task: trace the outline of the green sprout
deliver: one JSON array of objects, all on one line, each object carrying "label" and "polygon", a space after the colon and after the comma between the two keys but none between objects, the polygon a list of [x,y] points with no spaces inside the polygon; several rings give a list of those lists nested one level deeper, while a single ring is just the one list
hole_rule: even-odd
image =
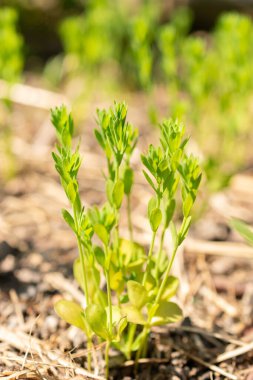
[{"label": "green sprout", "polygon": [[[97,127],[95,135],[107,159],[107,174],[105,174],[105,184],[107,200],[105,204],[87,209],[82,206],[77,177],[81,162],[78,146],[72,149],[73,123],[72,117],[64,106],[52,110],[52,122],[56,129],[58,140],[57,151],[52,154],[64,190],[70,203],[72,211],[62,210],[64,219],[76,235],[79,255],[74,264],[74,276],[85,295],[86,305],[79,305],[72,301],[64,300],[58,301],[55,306],[56,313],[67,322],[79,328],[86,334],[88,347],[92,347],[94,335],[106,344],[105,354],[106,376],[109,377],[109,353],[111,345],[119,350],[129,359],[134,356],[137,364],[139,358],[146,355],[149,334],[152,327],[179,321],[182,317],[182,309],[170,299],[176,294],[180,281],[170,274],[177,250],[187,235],[191,220],[191,213],[201,178],[201,171],[196,158],[187,155],[185,150],[188,140],[184,138],[184,126],[177,121],[167,120],[160,125],[161,137],[159,147],[150,146],[147,153],[140,156],[144,167],[143,173],[154,193],[149,202],[147,209],[151,232],[151,242],[148,252],[138,243],[134,241],[130,202],[133,182],[133,170],[131,166],[131,157],[137,143],[138,131],[127,120],[127,108],[125,103],[116,103],[108,110],[97,110]],[[125,197],[127,198],[128,222],[130,239],[120,236],[120,211]],[[164,248],[165,232],[170,229],[173,239],[173,247],[169,257]],[[175,224],[175,213],[178,209],[182,211],[183,219],[180,225]],[[92,366],[90,354],[88,356],[88,370]],[[102,286],[101,275],[105,277],[106,287]]]}]

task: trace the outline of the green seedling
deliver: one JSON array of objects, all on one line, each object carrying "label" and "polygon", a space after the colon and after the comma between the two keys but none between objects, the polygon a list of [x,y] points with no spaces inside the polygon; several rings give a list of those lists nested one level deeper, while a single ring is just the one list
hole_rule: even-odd
[{"label": "green seedling", "polygon": [[[229,178],[244,163],[247,152],[245,148],[237,149],[237,142],[240,137],[241,147],[247,147],[247,141],[251,135],[251,115],[250,108],[251,94],[253,86],[251,72],[253,57],[253,24],[249,17],[235,13],[225,13],[219,19],[213,31],[209,36],[197,35],[188,35],[191,19],[190,14],[184,11],[186,17],[182,27],[180,23],[181,18],[176,15],[172,16],[171,22],[161,27],[158,42],[160,50],[163,76],[168,88],[170,114],[187,121],[196,128],[193,134],[205,156],[206,160],[204,164],[208,180],[208,185],[211,190],[215,190],[227,185]],[[209,139],[205,139],[208,132]]]},{"label": "green seedling", "polygon": [[[23,41],[22,37],[17,30],[17,26],[18,14],[14,8],[4,7],[0,7],[0,80],[4,80],[11,85],[20,78],[23,67]],[[0,107],[1,120],[0,121],[0,150],[2,153],[2,159],[3,163],[0,169],[0,179],[7,180],[15,174],[17,164],[12,149],[12,141],[11,118],[12,105],[10,99],[8,99],[8,94],[5,94],[6,98],[1,102]],[[1,98],[3,98],[3,94],[1,94]]]},{"label": "green seedling", "polygon": [[[64,106],[52,110],[52,122],[56,129],[58,140],[57,151],[52,154],[63,187],[71,206],[71,211],[63,210],[63,217],[76,236],[80,256],[74,262],[74,275],[85,296],[86,304],[82,306],[67,300],[59,300],[55,306],[56,313],[67,322],[79,328],[86,334],[88,347],[91,348],[94,337],[106,343],[105,357],[107,378],[109,374],[109,351],[111,346],[117,348],[129,359],[135,355],[136,363],[140,357],[146,355],[150,330],[154,326],[177,322],[182,318],[182,309],[170,299],[175,296],[179,285],[179,280],[170,274],[177,250],[187,235],[191,220],[191,213],[201,178],[201,171],[196,159],[186,154],[185,150],[188,140],[184,138],[184,127],[181,123],[171,120],[164,121],[160,126],[161,135],[159,147],[150,146],[147,153],[140,156],[144,167],[143,173],[154,194],[148,203],[147,211],[151,234],[151,241],[148,253],[142,245],[134,241],[133,225],[131,217],[131,196],[134,176],[131,164],[131,157],[138,140],[138,132],[127,120],[127,106],[123,103],[117,103],[108,110],[97,110],[97,126],[95,136],[107,159],[107,170],[104,174],[107,202],[100,207],[96,206],[86,209],[82,204],[77,176],[81,163],[78,143],[77,148],[72,149],[72,138],[74,129],[72,117]],[[127,202],[129,234],[129,239],[120,235],[120,213],[125,197]],[[169,256],[165,253],[164,244],[165,232],[170,229],[173,239],[173,246]],[[175,224],[175,212],[182,209],[183,219],[181,223]],[[106,287],[102,286],[101,276],[105,277]],[[91,359],[89,355],[87,368],[91,369]]]},{"label": "green seedling", "polygon": [[23,40],[21,36],[17,31],[16,25],[18,16],[14,8],[3,7],[0,11],[0,78],[10,82],[14,82],[20,77],[23,66],[23,56],[22,52],[23,46]]}]

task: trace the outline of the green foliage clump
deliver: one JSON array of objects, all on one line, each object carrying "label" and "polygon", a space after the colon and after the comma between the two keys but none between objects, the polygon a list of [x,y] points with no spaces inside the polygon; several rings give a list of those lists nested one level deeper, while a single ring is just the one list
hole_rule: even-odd
[{"label": "green foliage clump", "polygon": [[[238,149],[238,137],[242,146],[249,138],[251,129],[249,104],[253,84],[251,72],[253,61],[253,24],[249,17],[235,13],[225,13],[218,21],[213,32],[210,36],[192,35],[188,36],[184,33],[190,29],[183,28],[183,34],[178,30],[174,22],[161,28],[159,43],[162,59],[163,75],[171,95],[170,112],[180,118],[184,118],[194,125],[195,130],[194,135],[206,157],[205,167],[210,187],[219,188],[226,184],[229,178],[234,172],[245,160],[245,149]],[[189,26],[190,16],[185,24]]]},{"label": "green foliage clump", "polygon": [[5,7],[0,10],[0,78],[4,79],[11,82],[16,81],[20,76],[23,66],[23,56],[22,52],[23,46],[23,40],[20,34],[16,31],[17,18],[17,14],[15,9]]},{"label": "green foliage clump", "polygon": [[109,66],[116,67],[116,69],[125,80],[134,85],[146,89],[150,89],[152,73],[154,52],[152,48],[155,38],[158,23],[159,5],[154,6],[151,1],[141,3],[136,13],[132,13],[129,5],[125,2],[106,0],[90,0],[87,5],[83,13],[79,16],[74,16],[66,18],[60,25],[60,33],[65,51],[67,55],[71,54],[76,60],[76,68],[89,74],[105,67],[110,72]]},{"label": "green foliage clump", "polygon": [[[79,305],[71,301],[61,300],[54,307],[60,317],[84,331],[87,337],[89,349],[94,335],[99,339],[106,342],[106,350],[105,354],[107,375],[109,368],[109,349],[111,345],[120,350],[127,358],[131,358],[134,352],[137,362],[139,357],[146,355],[148,335],[152,326],[162,325],[178,321],[183,317],[180,307],[170,299],[176,294],[180,281],[170,274],[177,250],[187,235],[191,221],[191,213],[201,178],[201,172],[197,159],[186,154],[185,150],[188,140],[184,138],[184,125],[171,119],[163,122],[160,126],[161,137],[159,146],[150,145],[147,153],[140,155],[144,167],[143,174],[154,192],[147,206],[147,212],[151,235],[150,247],[147,253],[142,245],[134,241],[131,205],[131,197],[134,179],[134,172],[131,166],[131,157],[138,141],[138,131],[127,120],[127,108],[125,103],[117,103],[108,110],[97,110],[97,126],[95,136],[107,159],[107,174],[105,174],[106,203],[100,207],[96,206],[86,209],[82,204],[77,176],[81,163],[79,145],[73,150],[72,146],[73,124],[72,116],[67,111],[65,107],[57,108],[52,111],[52,121],[58,137],[57,152],[52,153],[56,169],[60,176],[61,182],[73,211],[63,210],[63,217],[76,236],[80,255],[74,262],[74,275],[86,298],[86,306]],[[119,227],[120,223],[120,212],[125,197],[127,202],[129,234],[129,239],[121,236]],[[164,249],[164,236],[169,228],[173,238],[173,246],[169,256]],[[175,209],[182,209],[183,219],[178,227],[175,223]],[[102,285],[102,275],[106,280],[106,289]],[[91,367],[91,359],[89,355],[87,367]]]}]

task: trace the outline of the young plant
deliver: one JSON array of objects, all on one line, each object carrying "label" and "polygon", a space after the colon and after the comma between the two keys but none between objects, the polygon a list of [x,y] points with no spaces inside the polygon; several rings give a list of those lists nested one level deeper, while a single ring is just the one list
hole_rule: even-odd
[{"label": "young plant", "polygon": [[[23,67],[23,39],[17,30],[17,24],[18,14],[14,8],[6,7],[1,6],[0,9],[0,80],[5,80],[11,85],[20,78]],[[0,150],[2,153],[2,159],[3,163],[0,169],[0,179],[7,180],[15,174],[17,164],[12,149],[12,134],[11,125],[12,105],[7,95],[7,98],[0,101],[0,112],[1,116],[0,123]]]},{"label": "young plant", "polygon": [[[78,145],[76,149],[72,150],[73,119],[64,106],[52,111],[52,121],[56,129],[58,140],[57,153],[53,153],[56,168],[60,175],[61,182],[72,208],[72,213],[63,209],[63,217],[75,234],[77,239],[79,255],[74,264],[74,275],[85,295],[87,305],[79,305],[71,301],[61,300],[54,307],[60,317],[84,331],[88,341],[88,347],[92,347],[93,335],[106,343],[105,359],[107,378],[109,373],[109,350],[111,345],[122,351],[126,358],[130,358],[136,351],[136,361],[147,353],[147,340],[152,326],[176,322],[182,318],[182,312],[179,306],[169,300],[176,294],[179,283],[178,279],[170,274],[177,250],[187,235],[191,220],[191,210],[195,200],[201,177],[201,172],[197,160],[184,152],[188,140],[184,138],[184,126],[176,121],[170,120],[163,122],[160,127],[161,133],[160,146],[156,147],[150,145],[148,152],[140,157],[144,166],[144,176],[155,193],[148,205],[148,217],[152,234],[148,254],[140,244],[134,241],[130,202],[133,180],[133,171],[130,165],[130,159],[137,142],[138,132],[127,120],[127,106],[123,103],[116,103],[112,109],[96,111],[98,127],[95,131],[95,135],[106,156],[108,171],[105,175],[107,202],[100,207],[95,206],[87,210],[82,206],[77,177],[81,162]],[[124,196],[127,198],[128,220],[130,241],[120,236],[120,212]],[[168,258],[164,248],[164,236],[170,227],[173,239],[173,248]],[[183,218],[182,222],[177,228],[175,222],[175,212],[178,208],[182,210]],[[102,288],[101,281],[102,273],[106,281],[106,287]],[[91,369],[91,361],[89,356],[87,368]],[[156,250],[157,239],[159,243]]]},{"label": "young plant", "polygon": [[16,27],[18,15],[15,9],[7,7],[3,7],[0,11],[0,78],[10,82],[13,82],[19,78],[23,67],[23,56],[22,52],[23,46],[23,40],[20,34],[17,32]]}]

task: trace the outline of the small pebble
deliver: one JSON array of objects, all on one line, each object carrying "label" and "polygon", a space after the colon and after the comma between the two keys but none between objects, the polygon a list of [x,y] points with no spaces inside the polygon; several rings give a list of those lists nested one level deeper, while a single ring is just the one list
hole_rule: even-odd
[{"label": "small pebble", "polygon": [[45,322],[46,325],[49,332],[52,333],[56,331],[58,326],[58,318],[55,316],[49,315],[51,316],[46,317]]}]

